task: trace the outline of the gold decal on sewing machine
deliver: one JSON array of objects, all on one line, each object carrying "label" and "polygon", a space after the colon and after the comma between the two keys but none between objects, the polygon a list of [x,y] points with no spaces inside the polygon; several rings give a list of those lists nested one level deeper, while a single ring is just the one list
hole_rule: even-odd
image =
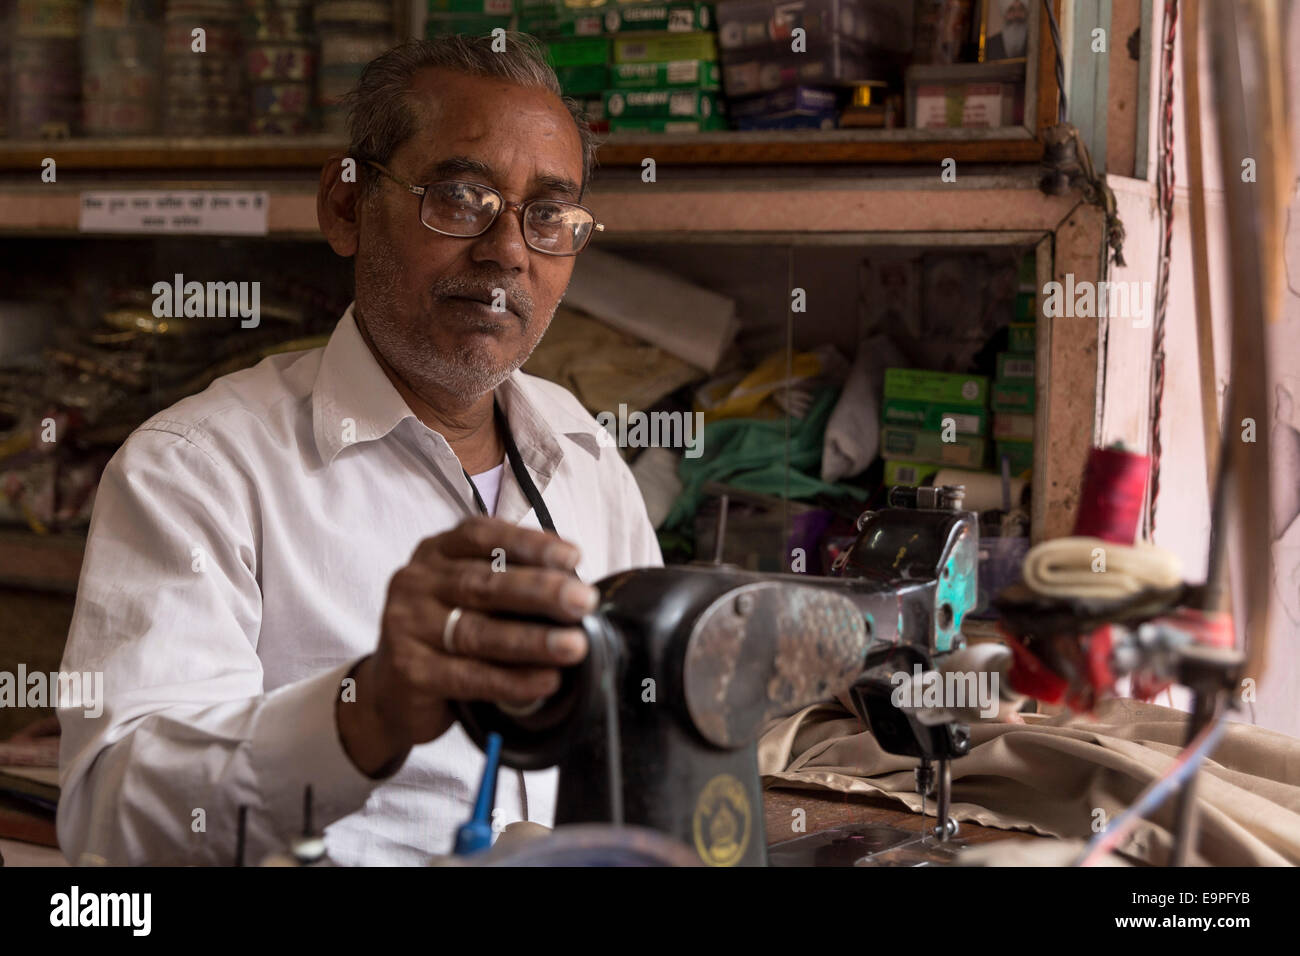
[{"label": "gold decal on sewing machine", "polygon": [[694,813],[693,828],[695,847],[701,860],[709,866],[732,866],[743,858],[748,847],[753,826],[753,816],[745,789],[739,780],[728,774],[721,774],[712,778],[700,793]]}]

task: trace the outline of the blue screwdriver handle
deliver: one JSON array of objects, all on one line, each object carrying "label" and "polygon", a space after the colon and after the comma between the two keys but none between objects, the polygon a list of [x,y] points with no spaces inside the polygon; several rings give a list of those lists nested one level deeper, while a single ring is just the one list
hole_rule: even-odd
[{"label": "blue screwdriver handle", "polygon": [[492,841],[492,825],[491,816],[494,805],[502,742],[500,734],[493,732],[488,734],[485,764],[476,799],[473,814],[469,820],[458,828],[453,853],[459,856],[469,855],[489,849]]}]

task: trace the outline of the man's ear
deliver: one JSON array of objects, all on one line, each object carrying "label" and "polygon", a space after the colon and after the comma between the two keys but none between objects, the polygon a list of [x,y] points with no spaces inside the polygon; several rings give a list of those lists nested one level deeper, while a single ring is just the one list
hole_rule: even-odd
[{"label": "man's ear", "polygon": [[357,181],[357,163],[353,158],[340,155],[330,158],[322,169],[317,198],[318,224],[331,248],[340,256],[349,257],[356,255],[359,243],[359,225],[357,214],[360,203],[360,185]]}]

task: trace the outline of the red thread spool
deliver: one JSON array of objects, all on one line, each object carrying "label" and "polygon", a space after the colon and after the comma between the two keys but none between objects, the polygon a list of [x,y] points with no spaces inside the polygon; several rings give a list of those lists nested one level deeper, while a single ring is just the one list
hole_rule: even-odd
[{"label": "red thread spool", "polygon": [[1074,531],[1075,536],[1094,537],[1117,544],[1132,545],[1136,541],[1150,468],[1150,459],[1146,456],[1117,449],[1093,448],[1090,453],[1082,485],[1080,504]]}]

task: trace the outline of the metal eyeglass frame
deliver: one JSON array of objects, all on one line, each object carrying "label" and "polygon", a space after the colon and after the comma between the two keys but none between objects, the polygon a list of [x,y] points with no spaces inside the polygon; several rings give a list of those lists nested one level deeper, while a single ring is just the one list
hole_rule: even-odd
[{"label": "metal eyeglass frame", "polygon": [[[547,199],[533,199],[518,203],[507,201],[499,191],[482,183],[451,179],[436,182],[456,183],[470,186],[490,192],[498,198],[500,205],[490,222],[478,233],[469,236],[445,232],[429,225],[420,214],[419,219],[424,227],[439,234],[455,238],[476,238],[488,232],[495,224],[504,210],[509,209],[517,210],[520,222],[521,233],[528,248],[543,254],[556,257],[573,257],[585,250],[595,232],[605,230],[604,224],[597,222],[593,212],[581,204],[563,200]],[[569,253],[557,253],[538,248],[528,241],[524,215],[527,208],[536,202],[549,202],[581,209],[592,217],[593,229],[588,234],[581,247]],[[421,212],[428,185],[435,184],[415,185],[402,179],[375,161],[365,160],[366,164],[374,168],[421,199]]]}]

